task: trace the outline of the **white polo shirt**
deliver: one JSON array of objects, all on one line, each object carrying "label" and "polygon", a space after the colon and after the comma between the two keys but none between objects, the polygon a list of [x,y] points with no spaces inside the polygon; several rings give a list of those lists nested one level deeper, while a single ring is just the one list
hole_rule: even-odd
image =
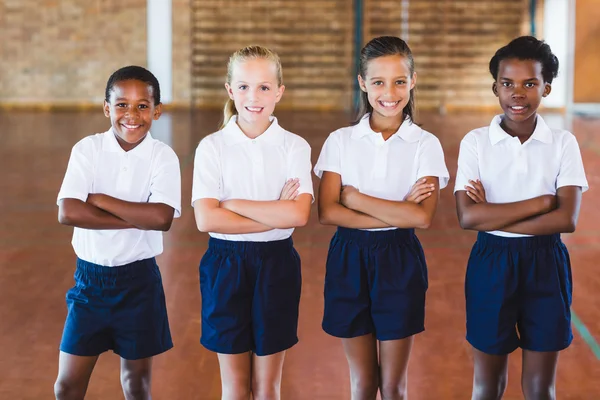
[{"label": "white polo shirt", "polygon": [[[120,147],[111,128],[108,132],[85,137],[73,147],[64,179],[56,202],[66,198],[78,199],[85,202],[89,193],[102,193],[122,200],[134,202],[164,203],[175,209],[174,217],[179,217],[181,213],[181,179],[179,161],[174,151],[167,145],[152,138],[150,132],[138,146],[127,152]],[[76,255],[83,260],[105,266],[118,266],[159,255],[163,252],[162,232],[135,229],[107,230],[94,230],[75,227],[72,242]]]},{"label": "white polo shirt", "polygon": [[[234,116],[222,130],[207,136],[199,143],[195,154],[192,195],[192,205],[197,199],[212,198],[222,201],[233,199],[241,199],[259,201],[269,201],[278,200],[286,180],[292,178],[299,178],[299,194],[307,193],[314,197],[311,176],[311,148],[303,138],[280,127],[276,118],[271,116],[272,123],[266,131],[255,139],[248,138],[239,127]],[[289,229],[274,229],[266,232],[243,234],[231,234],[209,233],[212,237],[233,241],[254,241],[263,242],[287,239],[295,229]]]},{"label": "white polo shirt", "polygon": [[[398,130],[386,142],[380,132],[374,132],[370,126],[368,113],[357,125],[343,128],[331,133],[324,144],[314,171],[320,179],[324,171],[330,171],[341,175],[342,185],[350,185],[356,187],[361,193],[378,198],[395,201],[402,201],[414,183],[420,178],[427,176],[434,176],[439,178],[440,190],[448,185],[449,174],[445,164],[443,150],[437,137],[414,124],[408,119],[403,122]],[[383,229],[397,229],[392,227]]]},{"label": "white polo shirt", "polygon": [[[496,115],[489,126],[476,129],[468,133],[461,142],[458,163],[458,168],[454,192],[464,189],[469,180],[481,180],[486,192],[486,200],[491,203],[507,203],[525,200],[544,195],[555,195],[558,188],[565,186],[580,186],[585,192],[588,188],[581,155],[577,140],[573,134],[565,130],[548,128],[542,117],[538,115],[534,132],[526,142],[521,144],[519,138],[511,136],[500,127],[503,115]],[[491,234],[507,237],[515,237],[530,236],[500,231],[492,231]]]}]

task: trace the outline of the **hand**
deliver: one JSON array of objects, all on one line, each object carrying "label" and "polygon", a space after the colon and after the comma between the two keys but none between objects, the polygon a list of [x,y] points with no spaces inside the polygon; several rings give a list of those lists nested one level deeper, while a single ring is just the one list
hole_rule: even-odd
[{"label": "hand", "polygon": [[348,185],[344,186],[342,186],[340,194],[340,204],[341,204],[348,208],[352,208],[350,205],[352,201],[356,194],[361,193],[355,187]]},{"label": "hand", "polygon": [[480,180],[469,180],[469,183],[473,186],[465,186],[466,192],[469,197],[476,203],[487,203],[486,197],[485,190]]},{"label": "hand", "polygon": [[299,193],[298,189],[299,189],[300,185],[298,177],[293,179],[288,179],[285,184],[281,192],[279,200],[295,200]]},{"label": "hand", "polygon": [[418,204],[420,204],[422,201],[431,196],[431,195],[435,189],[435,185],[427,182],[425,177],[415,183],[411,188],[409,192],[403,200],[408,202],[412,202]]}]

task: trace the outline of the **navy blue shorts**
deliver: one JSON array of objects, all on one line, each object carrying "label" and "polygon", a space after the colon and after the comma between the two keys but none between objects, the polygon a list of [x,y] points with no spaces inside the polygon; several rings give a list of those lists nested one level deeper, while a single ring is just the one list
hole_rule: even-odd
[{"label": "navy blue shorts", "polygon": [[290,348],[298,342],[297,331],[300,295],[301,291],[301,268],[300,257],[294,248],[292,238],[269,242],[238,242],[217,239],[210,237],[209,246],[200,263],[199,269],[202,304],[202,327],[201,344],[210,350],[222,354],[237,354],[251,351],[260,356],[274,354]]},{"label": "navy blue shorts", "polygon": [[169,326],[161,275],[155,259],[151,258],[116,267],[107,267],[91,263],[78,259],[75,275],[75,286],[68,291],[66,297],[68,311],[60,348],[63,352],[80,356],[96,356],[108,350],[112,350],[124,359],[133,360],[150,357],[164,352],[173,347]]},{"label": "navy blue shorts", "polygon": [[559,235],[507,238],[480,232],[469,259],[465,281],[467,340],[473,347],[487,354],[500,355],[508,354],[520,347],[526,350],[545,352],[559,351],[569,346],[572,340],[570,307],[572,295],[571,272],[569,254]]},{"label": "navy blue shorts", "polygon": [[396,340],[411,336],[424,330],[425,300],[428,283],[426,262],[421,245],[413,229],[399,229],[383,231],[367,231],[339,227],[331,241],[327,261],[324,296],[325,300],[325,308],[322,326],[325,332],[333,336],[344,338],[351,338],[373,333],[378,340]]}]

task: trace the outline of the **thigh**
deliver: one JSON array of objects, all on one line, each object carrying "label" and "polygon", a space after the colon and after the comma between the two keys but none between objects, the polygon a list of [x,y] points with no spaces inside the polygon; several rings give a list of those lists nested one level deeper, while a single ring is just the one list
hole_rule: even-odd
[{"label": "thigh", "polygon": [[369,291],[369,280],[367,272],[367,249],[360,247],[355,243],[341,239],[336,234],[331,241],[327,258],[324,294],[324,314],[322,324],[324,331],[330,335],[342,338],[352,338],[370,334],[374,332],[370,306],[371,302]]},{"label": "thigh", "polygon": [[60,346],[60,350],[66,353],[79,356],[96,356],[114,347],[114,339],[110,329],[110,313],[104,303],[105,296],[103,289],[87,281],[82,274],[76,274],[76,285],[68,291],[66,296],[67,314]]},{"label": "thigh", "polygon": [[373,333],[353,338],[346,338],[342,339],[344,351],[349,365],[351,380],[363,382],[374,382],[376,387],[379,380],[379,367],[377,345],[377,341]]},{"label": "thigh", "polygon": [[258,271],[252,305],[252,326],[255,346],[254,351],[258,356],[265,356],[281,352],[290,348],[298,342],[297,332],[302,279],[301,274],[301,265],[299,255],[292,246],[281,248],[269,253],[259,260],[254,260]]},{"label": "thigh", "polygon": [[164,291],[157,265],[155,275],[144,282],[132,282],[130,286],[119,289],[119,299],[114,304],[111,322],[111,326],[114,338],[114,351],[123,358],[129,360],[136,360],[145,359],[167,351],[173,347],[168,318]]},{"label": "thigh", "polygon": [[559,352],[540,352],[524,350],[522,364],[522,378],[521,380],[523,392],[526,399],[535,399],[541,396],[541,398],[551,398],[554,394],[556,372]]},{"label": "thigh", "polygon": [[218,354],[219,365],[222,385],[222,399],[249,399],[251,388],[252,364],[252,356],[250,352],[238,354]]},{"label": "thigh", "polygon": [[570,310],[572,291],[571,266],[568,252],[565,246],[559,241],[553,245],[531,251],[523,254],[523,278],[524,283],[523,298],[518,326],[521,339],[521,347],[525,350],[529,350],[537,352],[554,352],[562,350],[569,346],[573,338],[571,326],[571,314]]},{"label": "thigh", "polygon": [[279,399],[282,376],[283,365],[286,352],[282,351],[277,353],[265,356],[261,356],[253,355],[252,360],[252,389],[253,397],[257,399]]},{"label": "thigh", "polygon": [[91,375],[99,356],[79,356],[66,353],[61,351],[59,355],[59,367],[57,381],[57,385],[60,387],[67,387],[72,391],[77,391],[84,395],[87,389]]},{"label": "thigh", "polygon": [[422,250],[415,237],[414,241],[387,244],[380,249],[375,248],[372,252],[371,263],[369,267],[372,272],[370,291],[371,303],[371,311],[377,339],[381,341],[397,340],[409,337],[424,330],[426,289],[428,285],[427,278],[427,268]]},{"label": "thigh", "polygon": [[517,334],[516,327],[521,299],[519,293],[519,261],[517,256],[506,247],[488,245],[484,245],[477,242],[474,246],[468,261],[465,284],[467,339],[472,346],[483,353],[500,356],[513,352],[519,345],[519,338]]},{"label": "thigh", "polygon": [[379,348],[381,388],[387,392],[405,391],[406,387],[408,364],[412,347],[414,340],[414,336],[399,340],[380,341]]},{"label": "thigh", "polygon": [[223,354],[235,354],[246,353],[254,349],[252,329],[252,308],[254,280],[248,273],[245,259],[235,251],[215,251],[209,249],[202,259],[199,268],[201,296],[202,300],[202,330],[201,343],[209,350]]},{"label": "thigh", "polygon": [[496,389],[505,385],[508,378],[508,355],[494,355],[485,353],[473,348],[474,366],[474,384],[475,388],[479,387]]}]

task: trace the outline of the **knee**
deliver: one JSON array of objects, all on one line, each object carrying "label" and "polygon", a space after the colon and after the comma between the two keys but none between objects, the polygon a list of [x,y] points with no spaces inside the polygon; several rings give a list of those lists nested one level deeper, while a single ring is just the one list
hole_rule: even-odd
[{"label": "knee", "polygon": [[54,385],[54,390],[55,396],[57,400],[79,400],[84,398],[85,394],[85,389],[79,384],[62,379],[58,379]]},{"label": "knee", "polygon": [[381,394],[382,400],[403,400],[407,398],[407,386],[405,381],[400,382],[382,382],[381,389]]},{"label": "knee", "polygon": [[251,391],[249,383],[245,380],[235,381],[230,381],[222,383],[222,399],[231,400],[250,400]]},{"label": "knee", "polygon": [[121,377],[121,383],[126,400],[145,400],[150,398],[150,377],[147,375],[140,375],[134,374],[128,373],[130,374],[123,374]]},{"label": "knee", "polygon": [[368,400],[373,400],[376,398],[379,387],[378,376],[351,376],[351,385],[352,397],[353,399]]},{"label": "knee", "polygon": [[540,380],[534,379],[535,380],[523,381],[522,386],[523,393],[526,400],[555,400],[555,387],[553,383],[544,382]]},{"label": "knee", "polygon": [[496,380],[492,381],[478,380],[476,379],[473,386],[473,400],[500,400],[505,392],[507,382],[505,377],[500,377]]},{"label": "knee", "polygon": [[274,382],[253,382],[252,387],[252,395],[254,400],[280,400],[280,381]]}]

